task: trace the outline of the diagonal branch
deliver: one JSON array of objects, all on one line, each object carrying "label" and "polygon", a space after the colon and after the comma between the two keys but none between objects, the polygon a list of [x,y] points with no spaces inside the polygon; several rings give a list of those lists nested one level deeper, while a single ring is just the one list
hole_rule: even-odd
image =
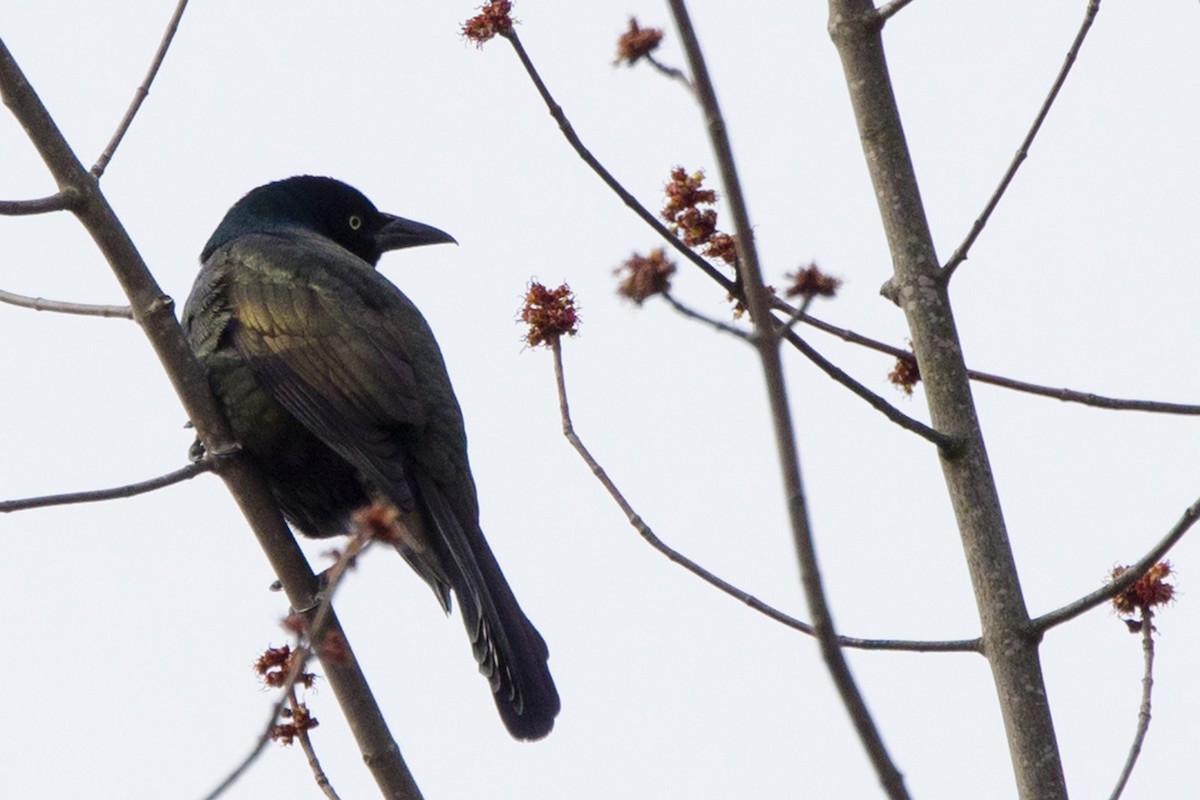
[{"label": "diagonal branch", "polygon": [[[195,358],[174,315],[174,301],[162,292],[93,176],[82,165],[4,44],[0,39],[0,95],[39,152],[61,190],[70,187],[82,198],[74,212],[110,265],[132,305],[134,316],[146,335],[208,452],[225,453],[236,447],[228,425],[213,396],[204,371]],[[322,658],[324,669],[366,763],[385,796],[398,798],[420,798],[420,793],[385,722],[359,666],[347,648],[345,661]],[[313,607],[318,581],[282,518],[261,476],[247,458],[233,458],[220,474],[248,521],[295,609]],[[335,615],[331,614],[330,629],[341,631]]]},{"label": "diagonal branch", "polygon": [[[669,559],[721,591],[771,619],[809,636],[817,635],[814,627],[773,607],[720,577],[668,545],[658,537],[627,500],[603,467],[593,456],[575,430],[570,412],[565,383],[560,339],[554,338],[551,343],[563,434],[601,484],[624,513],[630,524],[648,544]],[[840,646],[858,649],[921,652],[982,652],[980,639],[956,640],[906,640],[872,639],[844,636],[837,636]]]},{"label": "diagonal branch", "polygon": [[211,458],[192,463],[164,475],[131,484],[107,489],[93,490],[4,501],[0,501],[0,513],[5,513],[47,507],[95,502],[132,497],[160,489],[192,478],[200,474],[218,469],[217,458]]},{"label": "diagonal branch", "polygon": [[660,61],[651,53],[646,53],[642,58],[658,71],[665,76],[682,84],[688,91],[694,95],[696,89],[683,71],[676,67],[668,65]]},{"label": "diagonal branch", "polygon": [[877,394],[873,392],[828,360],[792,330],[787,330],[783,338],[833,379],[847,388],[899,426],[916,434],[937,445],[940,451],[947,455],[953,455],[958,446],[951,438],[940,432],[901,412]]},{"label": "diagonal branch", "polygon": [[675,310],[683,316],[705,324],[720,332],[728,334],[747,342],[752,340],[751,334],[747,331],[725,322],[708,316],[686,305],[680,301],[669,291],[659,292],[664,300]]},{"label": "diagonal branch", "polygon": [[1059,93],[1074,63],[1099,10],[1100,0],[1089,0],[1083,21],[1055,80],[1036,117],[999,184],[988,201],[983,211],[973,224],[968,234],[940,273],[942,278],[948,281],[956,270],[967,258],[970,249],[984,228],[1027,155],[1031,146]]},{"label": "diagonal branch", "polygon": [[560,106],[552,96],[514,30],[503,33],[509,41],[551,115],[557,123],[565,138],[580,157],[627,206],[665,241],[728,292],[735,293],[735,283],[721,273],[706,260],[688,247],[677,237],[651,212],[632,195],[599,161],[583,143]]},{"label": "diagonal branch", "polygon": [[1200,497],[1186,509],[1181,517],[1166,535],[1145,555],[1116,578],[1101,588],[1069,604],[1035,618],[1030,624],[1031,629],[1040,634],[1053,627],[1068,621],[1106,602],[1128,589],[1152,567],[1160,561],[1195,524],[1200,517]]},{"label": "diagonal branch", "polygon": [[[327,642],[326,637],[343,639],[336,646],[340,649],[345,639],[339,628],[330,627],[333,611],[332,602],[334,594],[357,557],[373,544],[370,527],[355,523],[345,548],[334,563],[324,575],[324,585],[314,607],[303,610],[294,609],[292,613],[302,616],[304,638],[288,659],[288,671],[278,687],[280,691],[266,724],[249,752],[203,800],[215,800],[226,792],[256,762],[272,739],[274,731],[284,709],[294,698],[294,687],[304,673],[311,656],[324,650],[316,642]],[[315,760],[315,755],[310,755],[310,766]]]},{"label": "diagonal branch", "polygon": [[113,135],[91,170],[91,174],[98,179],[102,176],[107,166],[148,94],[151,86],[161,66],[179,25],[182,16],[186,8],[188,0],[179,0],[144,79],[135,92],[135,95]]},{"label": "diagonal branch", "polygon": [[770,314],[771,300],[761,274],[750,221],[726,128],[710,76],[684,1],[670,0],[670,7],[678,29],[721,176],[725,195],[734,223],[739,275],[755,330],[754,337],[766,385],[781,475],[803,588],[824,662],[883,787],[892,799],[909,797],[901,774],[892,761],[839,646],[833,621],[824,593],[803,490],[798,453],[782,369],[779,340],[774,331],[779,322]]},{"label": "diagonal branch", "polygon": [[885,22],[913,1],[911,0],[891,0],[878,8],[878,16],[881,23]]}]

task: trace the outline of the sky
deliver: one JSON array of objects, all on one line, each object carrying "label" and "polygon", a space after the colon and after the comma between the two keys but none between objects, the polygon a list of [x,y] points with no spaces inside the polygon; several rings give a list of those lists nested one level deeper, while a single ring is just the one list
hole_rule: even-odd
[{"label": "sky", "polygon": [[[428,798],[882,797],[812,641],[720,594],[646,546],[561,436],[550,354],[523,347],[516,318],[527,281],[571,284],[582,310],[581,334],[565,343],[565,370],[577,431],[641,515],[664,540],[736,585],[794,615],[806,617],[753,350],[652,300],[639,309],[615,296],[614,267],[657,240],[569,149],[505,41],[476,49],[457,35],[471,2],[248,3],[193,3],[147,100],[101,185],[162,287],[183,306],[203,244],[229,205],[253,186],[297,173],[330,174],[361,188],[380,208],[440,227],[461,244],[386,255],[379,268],[417,302],[439,337],[466,419],[484,529],[521,603],[547,640],[564,710],[547,740],[525,745],[507,737],[457,621],[445,619],[423,584],[390,552],[369,553],[337,597],[339,615],[406,760]],[[250,669],[259,651],[288,641],[269,566],[219,479],[209,475],[139,498],[0,516],[0,584],[7,605],[0,661],[0,797],[199,798],[248,752],[274,701]],[[1121,397],[1200,403],[1196,202],[1200,8],[1194,2],[1107,2],[1029,158],[953,283],[952,298],[968,364],[1007,377]],[[891,267],[823,3],[695,1],[690,6],[727,121],[768,280],[814,260],[845,284],[815,315],[902,347],[904,316],[877,293]],[[934,451],[788,351],[787,380],[819,557],[837,627],[847,635],[939,639],[979,634],[970,583]],[[1101,586],[1113,566],[1139,559],[1200,495],[1196,419],[1094,409],[977,384],[974,391],[1030,613],[1045,613]],[[1081,21],[1086,2],[915,0],[886,25],[887,57],[938,253],[947,259],[984,205],[1046,94]],[[0,499],[126,484],[182,467],[191,438],[182,409],[135,323],[0,307]],[[661,60],[684,64],[665,5],[520,1],[514,9],[525,46],[586,144],[652,210],[674,165],[717,173],[697,107],[681,87],[647,68],[614,67],[615,43],[630,16],[667,30]],[[849,664],[914,798],[1013,798],[1009,758],[987,664],[977,655],[849,652]],[[85,165],[96,160],[145,72],[174,3],[46,1],[5,6],[0,33]],[[1133,737],[1143,680],[1140,641],[1105,607],[1047,634],[1041,653],[1064,767],[1074,797],[1108,796]],[[1153,722],[1126,798],[1191,794],[1198,783],[1200,534],[1192,532],[1172,552],[1180,599],[1159,615]],[[68,214],[0,219],[0,289],[67,301],[120,304],[120,288],[83,230]],[[342,798],[376,794],[329,689],[310,692],[316,752]],[[227,797],[320,797],[300,751],[273,745]],[[0,112],[0,199],[42,197],[56,187],[14,119]],[[892,360],[809,330],[809,342],[910,416],[928,419],[920,386],[910,400],[886,381]],[[700,312],[728,319],[726,298],[708,279],[681,265],[675,292]],[[304,543],[318,568],[329,543]]]}]

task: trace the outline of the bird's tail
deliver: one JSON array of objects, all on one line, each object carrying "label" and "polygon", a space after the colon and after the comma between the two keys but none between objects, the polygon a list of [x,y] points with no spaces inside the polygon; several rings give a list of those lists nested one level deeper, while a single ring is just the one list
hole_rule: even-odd
[{"label": "bird's tail", "polygon": [[462,520],[437,484],[430,479],[418,480],[422,503],[437,533],[432,538],[447,551],[439,553],[454,593],[481,673],[488,679],[502,720],[513,737],[522,740],[539,740],[550,732],[560,708],[560,700],[548,667],[548,649],[544,640],[521,609],[475,519]]}]

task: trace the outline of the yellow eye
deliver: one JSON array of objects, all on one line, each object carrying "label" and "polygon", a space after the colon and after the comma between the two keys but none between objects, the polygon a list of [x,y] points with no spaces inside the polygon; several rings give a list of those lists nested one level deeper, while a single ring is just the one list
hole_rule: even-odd
[{"label": "yellow eye", "polygon": [[351,215],[348,220],[348,224],[351,230],[356,231],[362,227],[363,222],[361,217],[357,215]]}]

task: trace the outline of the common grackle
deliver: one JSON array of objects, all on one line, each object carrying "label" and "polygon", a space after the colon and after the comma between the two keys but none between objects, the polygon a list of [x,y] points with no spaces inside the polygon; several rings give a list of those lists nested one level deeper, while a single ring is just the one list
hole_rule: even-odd
[{"label": "common grackle", "polygon": [[183,326],[243,449],[263,473],[286,519],[303,534],[321,538],[345,533],[350,513],[380,499],[396,506],[409,533],[396,549],[432,588],[447,614],[455,594],[481,672],[488,678],[501,717],[513,737],[529,741],[549,734],[561,704],[548,668],[546,643],[520,608],[482,534],[462,417],[438,346],[425,319],[408,298],[374,268],[385,251],[456,240],[430,226],[380,212],[360,191],[328,177],[298,176],[255,188],[228,211],[202,251],[202,268],[184,309]]}]

